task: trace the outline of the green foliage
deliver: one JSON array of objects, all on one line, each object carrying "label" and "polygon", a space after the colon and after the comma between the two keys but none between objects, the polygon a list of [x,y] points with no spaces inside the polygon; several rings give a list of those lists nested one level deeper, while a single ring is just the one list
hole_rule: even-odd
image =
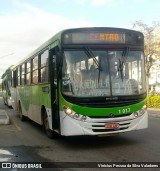
[{"label": "green foliage", "polygon": [[160,95],[157,95],[153,96],[148,96],[147,99],[147,107],[150,108],[159,108],[160,110]]}]

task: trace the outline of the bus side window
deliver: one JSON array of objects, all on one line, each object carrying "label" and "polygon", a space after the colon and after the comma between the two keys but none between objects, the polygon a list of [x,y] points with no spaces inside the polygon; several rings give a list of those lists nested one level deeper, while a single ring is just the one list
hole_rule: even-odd
[{"label": "bus side window", "polygon": [[12,87],[15,88],[17,84],[16,71],[15,69],[13,72],[12,70]]},{"label": "bus side window", "polygon": [[24,85],[25,85],[26,81],[26,74],[25,76],[26,67],[25,63],[24,63],[21,68],[21,84]]},{"label": "bus side window", "polygon": [[37,56],[33,58],[32,63],[32,82],[33,84],[37,84],[38,82],[38,56]]},{"label": "bus side window", "polygon": [[17,85],[20,85],[21,83],[21,67],[20,65],[17,69],[18,74],[17,75]]},{"label": "bus side window", "polygon": [[2,83],[2,90],[5,90],[6,88],[5,83],[5,79]]},{"label": "bus side window", "polygon": [[30,85],[31,81],[31,61],[28,61],[26,64],[26,84],[29,85]]},{"label": "bus side window", "polygon": [[48,57],[49,53],[47,49],[46,51],[43,51],[45,52],[41,54],[40,59],[41,59],[40,62],[41,60],[40,71],[40,82],[45,83],[43,82],[48,82]]}]

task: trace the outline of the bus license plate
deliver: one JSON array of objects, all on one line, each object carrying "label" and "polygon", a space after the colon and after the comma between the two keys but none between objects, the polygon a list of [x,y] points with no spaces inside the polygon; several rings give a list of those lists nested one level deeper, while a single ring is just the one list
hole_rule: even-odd
[{"label": "bus license plate", "polygon": [[105,128],[110,129],[118,129],[119,127],[119,123],[106,123],[105,126]]}]

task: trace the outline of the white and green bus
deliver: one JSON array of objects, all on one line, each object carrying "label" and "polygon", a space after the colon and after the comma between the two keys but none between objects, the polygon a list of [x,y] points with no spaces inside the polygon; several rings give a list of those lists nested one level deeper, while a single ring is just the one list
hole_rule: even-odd
[{"label": "white and green bus", "polygon": [[49,137],[53,137],[56,132],[64,136],[87,135],[110,135],[135,130],[143,129],[148,127],[148,117],[145,103],[146,97],[145,69],[144,58],[144,38],[142,33],[132,30],[117,28],[107,28],[80,28],[63,30],[51,38],[23,60],[13,67],[12,72],[12,107],[20,113],[20,119],[23,120],[27,117],[39,124],[44,126],[46,133]]},{"label": "white and green bus", "polygon": [[7,74],[4,78],[3,76],[2,83],[2,92],[3,100],[4,104],[8,106],[9,107],[13,106],[12,105],[11,100],[11,81],[12,79],[10,74]]}]

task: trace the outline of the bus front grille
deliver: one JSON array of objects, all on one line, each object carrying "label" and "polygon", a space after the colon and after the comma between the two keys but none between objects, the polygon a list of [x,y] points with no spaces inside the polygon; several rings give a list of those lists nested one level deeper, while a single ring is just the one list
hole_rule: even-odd
[{"label": "bus front grille", "polygon": [[102,133],[107,132],[105,133],[109,132],[112,132],[122,130],[128,129],[128,127],[124,128],[116,129],[92,129],[92,131],[97,133],[104,132]]},{"label": "bus front grille", "polygon": [[[110,118],[103,118],[105,117],[99,118],[95,118],[89,117],[87,121],[86,122],[82,122],[81,125],[83,127],[89,131],[90,131],[97,134],[99,133],[102,134],[109,133],[124,132],[130,130],[132,130],[136,125],[139,119],[140,118],[136,118],[132,115],[129,115],[129,116]],[[116,127],[112,127],[112,124],[114,125],[114,124],[118,126]],[[111,125],[111,127],[108,127],[108,125]]]}]

